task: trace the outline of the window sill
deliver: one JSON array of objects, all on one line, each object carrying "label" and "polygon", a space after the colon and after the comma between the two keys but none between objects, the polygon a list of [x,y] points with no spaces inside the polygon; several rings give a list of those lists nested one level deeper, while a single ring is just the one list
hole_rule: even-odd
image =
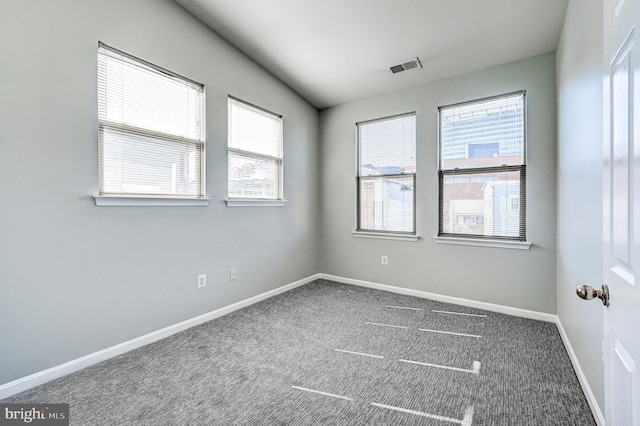
[{"label": "window sill", "polygon": [[126,196],[93,196],[96,206],[103,207],[173,207],[177,206],[182,207],[204,207],[208,206],[210,198],[182,198],[160,197]]},{"label": "window sill", "polygon": [[267,207],[281,207],[286,206],[287,200],[275,200],[253,199],[227,199],[225,200],[227,207],[250,207],[254,206]]},{"label": "window sill", "polygon": [[410,241],[415,242],[419,240],[419,236],[414,234],[405,234],[383,233],[369,232],[357,231],[353,231],[352,234],[355,238],[383,239],[390,240]]},{"label": "window sill", "polygon": [[501,240],[478,239],[458,237],[441,237],[437,236],[433,238],[435,242],[441,244],[449,244],[460,245],[475,246],[499,248],[525,250],[529,250],[532,244],[531,242],[523,241]]}]

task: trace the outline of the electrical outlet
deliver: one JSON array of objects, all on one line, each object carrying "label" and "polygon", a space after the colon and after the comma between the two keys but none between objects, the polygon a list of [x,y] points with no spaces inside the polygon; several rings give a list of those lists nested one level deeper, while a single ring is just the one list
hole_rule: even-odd
[{"label": "electrical outlet", "polygon": [[198,288],[201,288],[206,287],[206,274],[200,274],[202,275],[198,275]]},{"label": "electrical outlet", "polygon": [[237,279],[237,275],[236,270],[235,268],[231,268],[229,272],[229,280],[231,280],[232,281]]},{"label": "electrical outlet", "polygon": [[381,258],[381,264],[384,265],[388,265],[388,256],[384,255],[382,255]]}]

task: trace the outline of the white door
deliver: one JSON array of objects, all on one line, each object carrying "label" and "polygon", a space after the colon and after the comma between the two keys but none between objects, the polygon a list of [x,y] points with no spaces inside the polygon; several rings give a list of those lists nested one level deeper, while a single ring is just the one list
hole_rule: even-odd
[{"label": "white door", "polygon": [[604,125],[603,236],[603,278],[610,291],[610,305],[604,311],[605,412],[606,426],[640,426],[640,312],[640,282],[635,283],[635,276],[640,274],[640,221],[636,220],[640,214],[640,49],[636,38],[640,37],[640,0],[604,0]]}]

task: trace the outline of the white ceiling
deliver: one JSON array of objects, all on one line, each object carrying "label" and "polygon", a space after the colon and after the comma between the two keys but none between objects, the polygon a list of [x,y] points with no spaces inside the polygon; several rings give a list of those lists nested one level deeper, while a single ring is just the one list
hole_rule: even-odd
[{"label": "white ceiling", "polygon": [[[359,99],[555,51],[559,40],[568,0],[257,0],[175,0],[218,34],[288,85],[315,106],[320,109]],[[418,56],[424,68],[392,74],[389,67]]]}]

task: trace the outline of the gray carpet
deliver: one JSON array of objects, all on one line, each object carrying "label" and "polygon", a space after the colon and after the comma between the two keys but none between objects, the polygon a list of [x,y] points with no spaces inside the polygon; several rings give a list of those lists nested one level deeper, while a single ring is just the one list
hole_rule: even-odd
[{"label": "gray carpet", "polygon": [[[71,425],[518,425],[591,425],[595,424],[555,325],[455,305],[320,280],[12,397],[1,402],[70,403]],[[435,310],[475,315],[456,315]]]}]

